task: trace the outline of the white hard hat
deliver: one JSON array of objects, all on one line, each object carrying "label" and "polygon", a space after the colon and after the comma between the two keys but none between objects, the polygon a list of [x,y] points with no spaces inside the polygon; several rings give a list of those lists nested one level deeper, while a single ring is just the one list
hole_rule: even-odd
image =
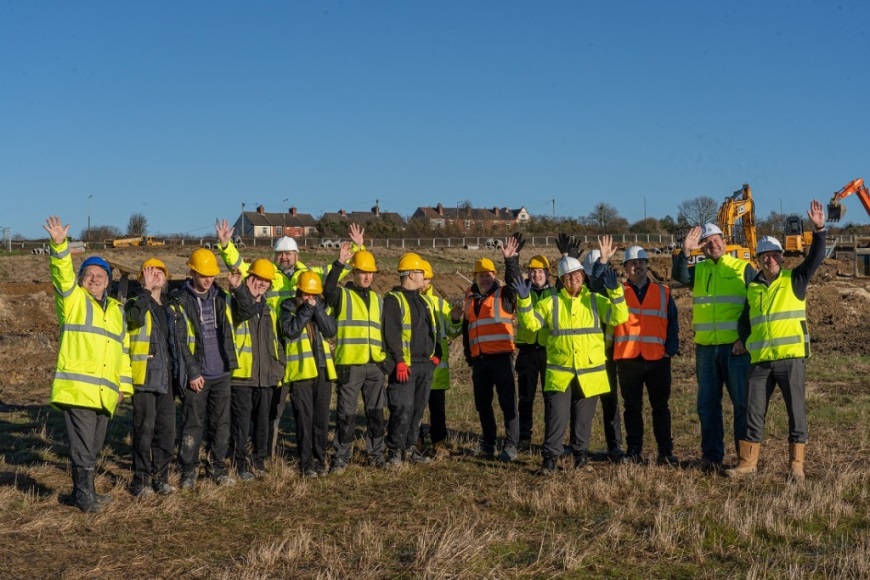
[{"label": "white hard hat", "polygon": [[635,245],[627,248],[624,253],[623,264],[628,261],[638,259],[649,260],[646,251],[642,247]]},{"label": "white hard hat", "polygon": [[591,275],[593,267],[595,262],[599,260],[601,256],[600,250],[596,249],[592,249],[585,254],[582,261],[582,268],[586,274]]},{"label": "white hard hat", "polygon": [[557,269],[558,276],[561,277],[565,275],[579,270],[583,271],[583,266],[579,260],[570,256],[566,256],[561,259],[558,264]]},{"label": "white hard hat", "polygon": [[703,240],[710,236],[718,234],[719,235],[724,235],[722,231],[716,224],[711,223],[707,223],[702,226],[700,240]]},{"label": "white hard hat", "polygon": [[274,252],[298,252],[298,246],[295,240],[288,236],[283,236],[277,240],[274,246]]},{"label": "white hard hat", "polygon": [[778,239],[772,236],[764,236],[758,242],[756,250],[756,256],[766,252],[776,251],[782,253],[783,249],[781,244]]}]

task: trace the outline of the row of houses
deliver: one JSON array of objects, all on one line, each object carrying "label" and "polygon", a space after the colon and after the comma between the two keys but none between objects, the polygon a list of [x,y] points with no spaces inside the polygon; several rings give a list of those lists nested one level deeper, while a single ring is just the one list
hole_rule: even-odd
[{"label": "row of houses", "polygon": [[[262,204],[253,211],[243,211],[234,224],[236,233],[242,237],[261,238],[275,238],[283,236],[300,237],[316,236],[325,231],[335,229],[336,225],[355,223],[367,228],[375,224],[385,224],[397,231],[403,231],[408,224],[402,216],[394,212],[382,212],[377,204],[369,212],[359,211],[348,212],[342,209],[337,212],[326,212],[317,220],[310,214],[298,212],[296,207],[292,206],[285,212],[267,212]],[[409,220],[419,220],[427,224],[432,230],[454,228],[468,232],[483,231],[495,233],[500,231],[509,232],[530,221],[530,216],[524,207],[518,209],[498,208],[446,207],[440,203],[432,207],[418,207]]]}]

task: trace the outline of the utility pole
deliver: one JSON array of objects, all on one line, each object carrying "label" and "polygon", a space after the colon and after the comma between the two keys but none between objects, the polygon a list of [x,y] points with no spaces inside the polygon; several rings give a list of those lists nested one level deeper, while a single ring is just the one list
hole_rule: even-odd
[{"label": "utility pole", "polygon": [[647,218],[646,198],[646,196],[643,197],[644,203],[644,220],[648,219]]},{"label": "utility pole", "polygon": [[552,200],[552,216],[554,220],[556,216],[556,205],[555,207],[556,201],[554,197]]},{"label": "utility pole", "polygon": [[90,240],[91,221],[90,214],[91,199],[93,196],[91,193],[88,197],[88,201],[87,206],[88,210],[86,242],[89,244]]}]

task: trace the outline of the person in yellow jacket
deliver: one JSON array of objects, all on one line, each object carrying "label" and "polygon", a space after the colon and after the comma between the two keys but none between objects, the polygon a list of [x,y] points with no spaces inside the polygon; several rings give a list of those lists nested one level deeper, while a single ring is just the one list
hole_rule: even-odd
[{"label": "person in yellow jacket", "polygon": [[765,421],[769,402],[776,386],[780,387],[786,406],[789,426],[790,480],[798,483],[805,479],[804,462],[807,431],[805,381],[805,359],[811,354],[806,315],[806,295],[809,281],[824,259],[826,239],[823,205],[814,199],[807,214],[815,229],[806,259],[793,270],[782,269],[783,248],[776,238],[766,236],[759,241],[756,254],[762,269],[751,282],[747,294],[747,303],[739,322],[739,332],[751,357],[747,389],[747,426],[745,436],[738,444],[739,465],[725,472],[730,477],[739,477],[755,473],[761,444],[764,437]]},{"label": "person in yellow jacket", "polygon": [[584,273],[580,261],[569,256],[561,259],[556,270],[563,286],[556,295],[543,299],[533,306],[530,295],[532,283],[515,277],[512,285],[517,295],[517,316],[521,327],[533,332],[545,328],[550,329],[547,344],[547,367],[544,386],[545,438],[542,450],[543,460],[540,472],[544,476],[555,473],[557,459],[564,453],[563,436],[571,418],[572,444],[575,468],[584,467],[588,461],[588,448],[598,395],[609,392],[610,387],[605,365],[605,340],[601,320],[616,326],[629,319],[623,290],[613,269],[607,269],[602,276],[607,296],[594,293],[584,284]]},{"label": "person in yellow jacket", "polygon": [[[421,294],[432,306],[435,315],[438,338],[441,346],[442,357],[434,370],[428,403],[430,422],[429,435],[435,460],[446,458],[449,454],[446,444],[448,433],[446,421],[446,392],[450,387],[449,348],[449,340],[461,336],[462,328],[462,305],[452,306],[447,300],[435,294],[431,281],[434,276],[433,268],[428,261],[423,260],[424,279]],[[421,426],[421,443],[424,438],[425,429]]]},{"label": "person in yellow jacket", "polygon": [[319,276],[313,272],[304,272],[299,279],[296,298],[282,302],[280,323],[286,346],[286,366],[284,382],[290,385],[292,405],[296,424],[296,436],[300,471],[303,477],[326,477],[327,446],[330,404],[332,385],[336,378],[335,366],[326,339],[336,336],[336,320],[327,313],[322,297],[323,287]]},{"label": "person in yellow jacket", "polygon": [[111,267],[104,259],[97,257],[86,258],[76,276],[67,240],[69,225],[64,226],[58,216],[50,216],[43,227],[50,236],[50,270],[60,328],[60,340],[57,366],[52,383],[50,404],[63,412],[71,456],[73,485],[72,502],[84,512],[98,512],[112,497],[97,494],[95,488],[95,472],[97,460],[104,443],[108,421],[125,395],[133,395],[132,376],[129,353],[129,341],[122,303],[108,296],[107,290],[111,281]]},{"label": "person in yellow jacket", "polygon": [[[276,267],[276,273],[265,295],[266,302],[277,314],[281,309],[281,303],[288,298],[295,298],[299,276],[306,271],[314,271],[323,280],[331,269],[330,265],[309,267],[299,260],[299,250],[297,242],[291,237],[285,235],[274,242],[274,263]],[[245,277],[251,265],[243,260],[233,241],[234,228],[230,226],[227,220],[218,220],[214,226],[219,242],[217,250],[228,269],[238,271]],[[276,448],[279,424],[285,408],[289,385],[278,385],[273,389],[270,414],[269,437],[270,442],[269,455],[273,455]],[[364,230],[355,224],[350,224],[350,236],[354,244],[354,249],[364,249]],[[340,279],[351,273],[348,268],[340,272]]]}]

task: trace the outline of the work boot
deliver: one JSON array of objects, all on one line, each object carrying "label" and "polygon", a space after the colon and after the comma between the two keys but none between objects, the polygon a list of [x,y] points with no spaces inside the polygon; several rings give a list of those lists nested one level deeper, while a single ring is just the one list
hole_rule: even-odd
[{"label": "work boot", "polygon": [[333,475],[339,475],[343,473],[347,469],[348,463],[343,459],[338,458],[334,458],[331,464],[329,473]]},{"label": "work boot", "polygon": [[480,457],[484,459],[494,459],[494,448],[488,445],[481,442],[477,447],[474,452],[474,456]]},{"label": "work boot", "polygon": [[102,511],[102,506],[97,501],[94,490],[94,480],[95,472],[94,468],[73,467],[74,491],[74,497],[75,505],[82,511],[86,513],[96,513]]},{"label": "work boot", "polygon": [[154,482],[153,487],[154,492],[160,495],[170,495],[177,490],[165,480],[159,480]]},{"label": "work boot", "polygon": [[197,475],[194,471],[189,473],[183,473],[182,476],[180,486],[182,491],[189,490],[193,490],[195,487],[197,479]]},{"label": "work boot", "polygon": [[401,450],[397,449],[389,449],[385,465],[386,469],[398,469],[402,464],[402,455]]},{"label": "work boot", "polygon": [[433,443],[432,447],[433,457],[432,457],[434,461],[441,461],[450,458],[450,452],[446,445],[443,441],[438,441],[440,442]]},{"label": "work boot", "polygon": [[414,445],[405,449],[404,456],[405,461],[410,463],[421,464],[430,463],[431,459],[422,454]]},{"label": "work boot", "polygon": [[638,464],[642,464],[645,462],[642,453],[641,449],[635,449],[629,448],[627,453],[625,457],[625,463]]},{"label": "work boot", "polygon": [[220,473],[212,477],[214,482],[218,485],[226,487],[234,486],[237,482],[235,478],[225,473]]},{"label": "work boot", "polygon": [[527,453],[531,451],[531,442],[529,438],[523,438],[521,437],[518,443],[518,451],[520,452]]},{"label": "work boot", "polygon": [[581,450],[573,453],[574,463],[574,469],[582,469],[588,465],[588,452],[585,450]]},{"label": "work boot", "polygon": [[254,481],[256,478],[255,474],[250,471],[244,470],[238,473],[238,478],[240,481],[247,482]]},{"label": "work boot", "polygon": [[626,454],[620,447],[616,446],[609,449],[607,455],[607,459],[610,463],[619,464],[627,463]]},{"label": "work boot", "polygon": [[378,454],[376,455],[372,455],[368,457],[368,465],[375,468],[384,468],[386,463],[383,455]]},{"label": "work boot", "polygon": [[790,443],[789,447],[790,461],[790,469],[789,480],[796,483],[805,481],[804,465],[805,449],[806,443]]},{"label": "work boot", "polygon": [[657,457],[657,464],[664,466],[679,467],[679,459],[673,455],[672,451],[665,450],[665,451],[659,453]]},{"label": "work boot", "polygon": [[556,472],[556,462],[554,458],[550,457],[544,457],[542,463],[541,467],[537,473],[542,476],[553,476]]},{"label": "work boot", "polygon": [[757,473],[757,464],[760,448],[760,443],[741,440],[738,443],[738,465],[733,468],[725,470],[726,476],[730,478],[739,478],[747,475],[751,475]]},{"label": "work boot", "polygon": [[516,459],[517,453],[517,448],[512,444],[505,444],[505,445],[498,459],[504,462],[511,462]]}]

